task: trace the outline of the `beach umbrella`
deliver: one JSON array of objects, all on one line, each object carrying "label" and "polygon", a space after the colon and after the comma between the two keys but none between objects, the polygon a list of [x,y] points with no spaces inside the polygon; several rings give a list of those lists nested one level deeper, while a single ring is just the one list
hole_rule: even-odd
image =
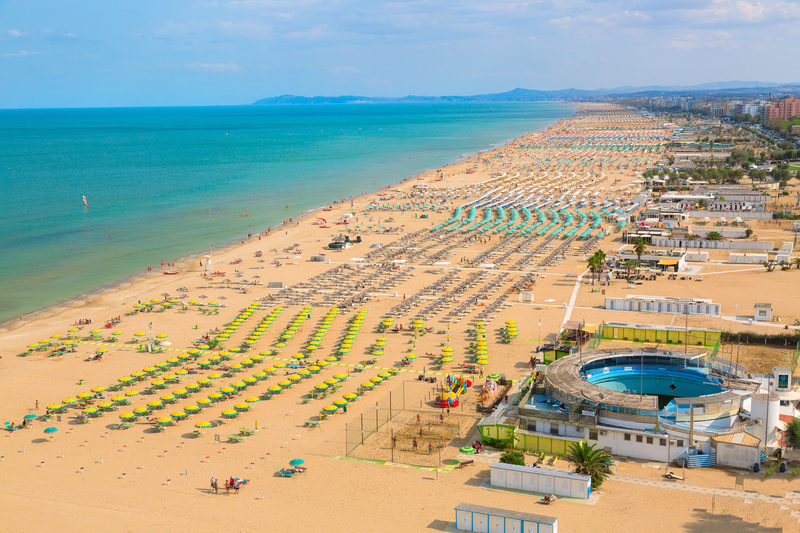
[{"label": "beach umbrella", "polygon": [[195,423],[195,427],[199,429],[203,429],[211,427],[211,423],[207,421],[203,421],[196,424]]},{"label": "beach umbrella", "polygon": [[273,367],[267,367],[262,370],[268,375],[271,375],[275,373],[276,371],[277,370]]},{"label": "beach umbrella", "polygon": [[266,373],[264,372],[255,372],[257,373],[253,374],[253,379],[258,380],[262,380],[267,378],[268,377]]},{"label": "beach umbrella", "polygon": [[329,366],[331,362],[327,361],[321,361],[317,363],[316,366],[324,368],[325,367]]},{"label": "beach umbrella", "polygon": [[303,464],[304,464],[304,460],[300,459],[294,459],[289,462],[289,464],[292,466],[299,466]]},{"label": "beach umbrella", "polygon": [[116,404],[121,405],[119,404],[124,404],[128,402],[128,400],[125,396],[119,395],[120,396],[115,396],[110,399]]},{"label": "beach umbrella", "polygon": [[44,433],[49,434],[50,434],[54,433],[58,431],[58,428],[54,427],[49,427],[44,430]]},{"label": "beach umbrella", "polygon": [[144,368],[143,371],[147,373],[153,373],[157,371],[158,370],[154,367],[150,366]]},{"label": "beach umbrella", "polygon": [[337,411],[338,410],[338,406],[334,405],[329,405],[322,408],[322,411],[326,413],[332,413]]},{"label": "beach umbrella", "polygon": [[173,395],[178,397],[181,398],[186,396],[189,394],[187,390],[183,389],[178,389],[174,391],[173,390]]},{"label": "beach umbrella", "polygon": [[188,375],[189,372],[186,370],[182,369],[177,371],[174,373],[178,376],[181,376]]},{"label": "beach umbrella", "polygon": [[[180,420],[186,417],[187,415],[185,411],[184,410],[180,410],[170,414],[170,415],[173,419],[177,419]],[[190,406],[193,407],[197,407],[195,406]]]},{"label": "beach umbrella", "polygon": [[137,391],[133,390],[131,391],[127,391],[125,394],[126,397],[134,397],[138,395],[139,394]]},{"label": "beach umbrella", "polygon": [[230,385],[234,387],[237,389],[242,389],[246,388],[247,384],[245,382],[241,381],[238,381],[233,383]]},{"label": "beach umbrella", "polygon": [[212,403],[210,399],[206,398],[201,398],[196,401],[196,403],[201,409],[204,408]]},{"label": "beach umbrella", "polygon": [[[94,329],[90,330],[90,332],[91,334],[95,334],[102,333],[102,330],[100,329]],[[142,335],[144,335],[143,333]]]},{"label": "beach umbrella", "polygon": [[63,400],[62,401],[61,403],[65,405],[71,405],[77,403],[78,400],[75,398],[67,398]]},{"label": "beach umbrella", "polygon": [[58,410],[62,408],[63,407],[62,404],[58,403],[54,403],[54,404],[47,405],[46,408],[49,410]]},{"label": "beach umbrella", "polygon": [[32,343],[26,346],[30,349],[35,349],[39,347],[39,344],[37,343]]},{"label": "beach umbrella", "polygon": [[23,418],[23,419],[28,420],[32,420],[38,418],[38,415],[34,414],[30,413],[32,414],[26,414]]},{"label": "beach umbrella", "polygon": [[198,384],[196,384],[192,383],[194,384],[189,384],[185,386],[185,390],[186,389],[191,393],[198,391],[200,389],[200,385]]},{"label": "beach umbrella", "polygon": [[133,411],[134,413],[140,415],[149,413],[148,412],[148,408],[146,407],[141,406],[133,409]]},{"label": "beach umbrella", "polygon": [[128,420],[137,418],[136,414],[132,412],[127,412],[120,414],[119,417],[122,420]]},{"label": "beach umbrella", "polygon": [[235,418],[238,414],[236,410],[234,409],[228,409],[221,412],[222,416],[228,418]]},{"label": "beach umbrella", "polygon": [[168,334],[162,333],[161,333],[154,336],[158,339],[164,339],[168,338]]},{"label": "beach umbrella", "polygon": [[331,378],[329,378],[323,381],[327,384],[330,386],[330,385],[334,385],[338,383],[338,380]]},{"label": "beach umbrella", "polygon": [[166,359],[167,360],[165,361],[171,365],[175,365],[180,364],[180,359],[177,357],[173,357]]},{"label": "beach umbrella", "polygon": [[350,401],[357,399],[358,395],[354,393],[347,393],[343,395],[343,397],[344,399]]},{"label": "beach umbrella", "polygon": [[347,374],[341,373],[337,373],[332,376],[332,378],[340,381],[343,380],[347,379]]},{"label": "beach umbrella", "polygon": [[223,398],[223,394],[219,392],[217,392],[209,394],[208,398],[212,401],[217,401]]},{"label": "beach umbrella", "polygon": [[78,343],[74,340],[65,340],[60,343],[66,346],[71,346]]},{"label": "beach umbrella", "polygon": [[169,367],[170,366],[169,363],[163,362],[159,362],[154,365],[154,366],[160,369],[164,369]]},{"label": "beach umbrella", "polygon": [[146,405],[152,409],[162,408],[163,404],[161,401],[157,400],[153,400],[149,402]]},{"label": "beach umbrella", "polygon": [[167,394],[160,397],[160,400],[166,403],[170,403],[174,401],[176,397],[172,394]]},{"label": "beach umbrella", "polygon": [[107,402],[102,402],[97,405],[98,408],[103,409],[108,409],[114,406],[112,402],[105,401]]},{"label": "beach umbrella", "polygon": [[200,350],[196,349],[191,349],[186,352],[192,355],[199,354],[200,352]]},{"label": "beach umbrella", "polygon": [[80,328],[74,327],[67,329],[68,333],[72,333],[80,331]]},{"label": "beach umbrella", "polygon": [[208,378],[212,380],[216,380],[221,378],[223,377],[222,374],[217,373],[213,373],[209,375]]},{"label": "beach umbrella", "polygon": [[314,389],[323,391],[327,389],[328,388],[328,384],[326,383],[321,383],[314,386]]},{"label": "beach umbrella", "polygon": [[[134,337],[142,337],[146,336],[146,333],[142,332],[135,332],[134,335]],[[97,330],[98,332],[100,331],[98,330]]]},{"label": "beach umbrella", "polygon": [[476,451],[474,447],[470,446],[464,446],[459,449],[460,452],[467,454],[472,454]]},{"label": "beach umbrella", "polygon": [[140,378],[144,376],[145,374],[146,373],[142,372],[136,371],[138,372],[132,372],[130,375],[131,377],[136,378]]},{"label": "beach umbrella", "polygon": [[283,380],[278,382],[277,385],[282,388],[288,388],[290,385],[291,387],[292,382],[287,380]]},{"label": "beach umbrella", "polygon": [[259,398],[257,397],[249,397],[245,399],[245,402],[249,404],[251,403],[255,403],[259,401]]},{"label": "beach umbrella", "polygon": [[200,387],[205,387],[210,386],[211,382],[212,381],[206,378],[200,378],[202,379],[198,380],[198,385],[202,386]]},{"label": "beach umbrella", "polygon": [[155,380],[151,382],[151,385],[157,388],[163,388],[166,384],[167,383],[163,380],[159,379],[160,380]]},{"label": "beach umbrella", "polygon": [[492,373],[487,376],[487,377],[494,380],[498,380],[500,377],[500,375],[496,373]]},{"label": "beach umbrella", "polygon": [[380,384],[383,380],[383,379],[377,376],[370,378],[370,380],[369,381],[376,384]]},{"label": "beach umbrella", "polygon": [[319,366],[313,365],[307,368],[308,371],[312,373],[318,373],[321,369]]},{"label": "beach umbrella", "polygon": [[378,377],[386,379],[392,376],[392,374],[388,372],[380,372],[379,374],[378,372]]},{"label": "beach umbrella", "polygon": [[228,386],[227,387],[223,387],[219,390],[224,394],[232,394],[236,392],[236,390],[234,387]]},{"label": "beach umbrella", "polygon": [[87,399],[92,397],[93,396],[91,393],[85,392],[83,392],[78,394],[75,396],[79,399]]},{"label": "beach umbrella", "polygon": [[126,376],[118,378],[118,382],[125,384],[127,384],[133,381],[133,380],[134,379],[129,376]]},{"label": "beach umbrella", "polygon": [[268,391],[273,393],[277,393],[282,391],[282,389],[280,386],[274,385],[267,388]]},{"label": "beach umbrella", "polygon": [[343,399],[338,399],[333,401],[333,404],[337,406],[342,406],[347,404],[348,402],[347,400]]},{"label": "beach umbrella", "polygon": [[415,354],[408,354],[406,357],[406,359],[410,360],[414,360],[417,359],[418,356]]},{"label": "beach umbrella", "polygon": [[306,355],[304,354],[298,353],[291,356],[292,358],[298,360],[305,359],[306,357]]},{"label": "beach umbrella", "polygon": [[297,372],[297,375],[301,376],[303,378],[309,377],[311,374],[310,370],[304,369]]},{"label": "beach umbrella", "polygon": [[361,383],[360,387],[367,389],[371,389],[375,387],[374,383],[368,381],[366,382]]},{"label": "beach umbrella", "polygon": [[296,383],[302,380],[302,377],[301,377],[297,375],[293,375],[286,378],[290,381],[294,383]]},{"label": "beach umbrella", "polygon": [[275,368],[284,368],[287,366],[286,363],[278,362],[279,363],[274,363],[273,366]]},{"label": "beach umbrella", "polygon": [[169,416],[164,416],[166,417],[161,417],[156,420],[157,423],[161,425],[166,425],[172,422],[172,418]]},{"label": "beach umbrella", "polygon": [[453,361],[453,358],[449,356],[444,356],[446,357],[443,357],[439,360],[443,363],[448,363]]},{"label": "beach umbrella", "polygon": [[488,366],[488,360],[483,360],[477,360],[476,363],[477,364],[481,366]]}]

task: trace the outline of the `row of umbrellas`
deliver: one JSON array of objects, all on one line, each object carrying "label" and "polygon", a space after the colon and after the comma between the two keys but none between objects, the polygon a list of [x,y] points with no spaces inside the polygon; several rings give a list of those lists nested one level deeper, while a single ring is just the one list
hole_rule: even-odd
[{"label": "row of umbrellas", "polygon": [[334,320],[339,314],[339,308],[332,308],[325,315],[320,325],[308,341],[305,347],[306,351],[313,352],[321,348],[321,345],[323,340]]},{"label": "row of umbrellas", "polygon": [[313,306],[304,306],[301,310],[292,320],[287,326],[282,333],[279,340],[274,346],[281,348],[286,347],[286,343],[294,337],[302,327],[305,321],[310,318],[310,314],[313,309]]},{"label": "row of umbrellas", "polygon": [[356,313],[350,320],[350,323],[343,337],[340,339],[337,352],[341,356],[342,356],[350,352],[365,319],[367,311],[363,309],[359,309]]}]

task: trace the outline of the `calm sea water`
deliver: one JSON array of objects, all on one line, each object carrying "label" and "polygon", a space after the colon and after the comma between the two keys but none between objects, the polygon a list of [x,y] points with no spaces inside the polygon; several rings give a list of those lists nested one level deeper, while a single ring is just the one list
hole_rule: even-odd
[{"label": "calm sea water", "polygon": [[[549,103],[464,104],[340,105],[312,106],[97,109],[63,110],[0,110],[0,185],[6,200],[0,215],[0,321],[26,314],[134,274],[149,266],[207,250],[210,243],[221,246],[251,232],[258,232],[291,216],[334,200],[380,187],[545,126],[572,113],[572,106]],[[82,196],[87,196],[89,207],[83,205]]]}]

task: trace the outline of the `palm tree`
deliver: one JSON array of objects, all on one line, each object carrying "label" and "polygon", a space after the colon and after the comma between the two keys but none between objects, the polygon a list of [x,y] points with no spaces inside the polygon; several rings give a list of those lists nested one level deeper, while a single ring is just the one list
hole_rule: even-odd
[{"label": "palm tree", "polygon": [[638,266],[637,262],[632,260],[628,260],[624,264],[626,271],[627,281],[631,282],[630,281],[631,273],[635,271],[635,270]]},{"label": "palm tree", "polygon": [[767,261],[763,262],[763,264],[764,268],[765,267],[768,272],[772,272],[776,266],[775,262],[771,261]]},{"label": "palm tree", "polygon": [[606,253],[601,250],[597,250],[588,260],[588,266],[592,273],[592,281],[594,285],[595,273],[601,272],[605,264],[606,258]]},{"label": "palm tree", "polygon": [[707,238],[708,240],[717,241],[722,240],[722,236],[719,232],[713,231],[712,231],[707,234]]},{"label": "palm tree", "polygon": [[637,262],[641,265],[641,257],[645,252],[647,248],[646,243],[643,238],[637,237],[633,242],[634,247],[633,249],[637,256]]},{"label": "palm tree", "polygon": [[796,258],[792,258],[792,262],[793,262],[796,268],[800,269],[800,257],[794,257]]},{"label": "palm tree", "polygon": [[611,460],[611,456],[602,449],[595,449],[595,445],[590,445],[583,441],[571,444],[566,454],[566,458],[577,466],[575,472],[584,475],[589,475],[592,479],[592,488],[596,489],[600,487],[607,477],[611,475],[610,467],[613,463]]}]

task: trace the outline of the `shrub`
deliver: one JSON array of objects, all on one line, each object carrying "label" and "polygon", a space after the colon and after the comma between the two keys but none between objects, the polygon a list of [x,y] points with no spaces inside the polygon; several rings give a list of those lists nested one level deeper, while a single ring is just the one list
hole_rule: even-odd
[{"label": "shrub", "polygon": [[503,454],[500,459],[501,463],[516,465],[521,466],[525,466],[525,461],[524,456],[521,452],[517,451],[510,451]]}]

